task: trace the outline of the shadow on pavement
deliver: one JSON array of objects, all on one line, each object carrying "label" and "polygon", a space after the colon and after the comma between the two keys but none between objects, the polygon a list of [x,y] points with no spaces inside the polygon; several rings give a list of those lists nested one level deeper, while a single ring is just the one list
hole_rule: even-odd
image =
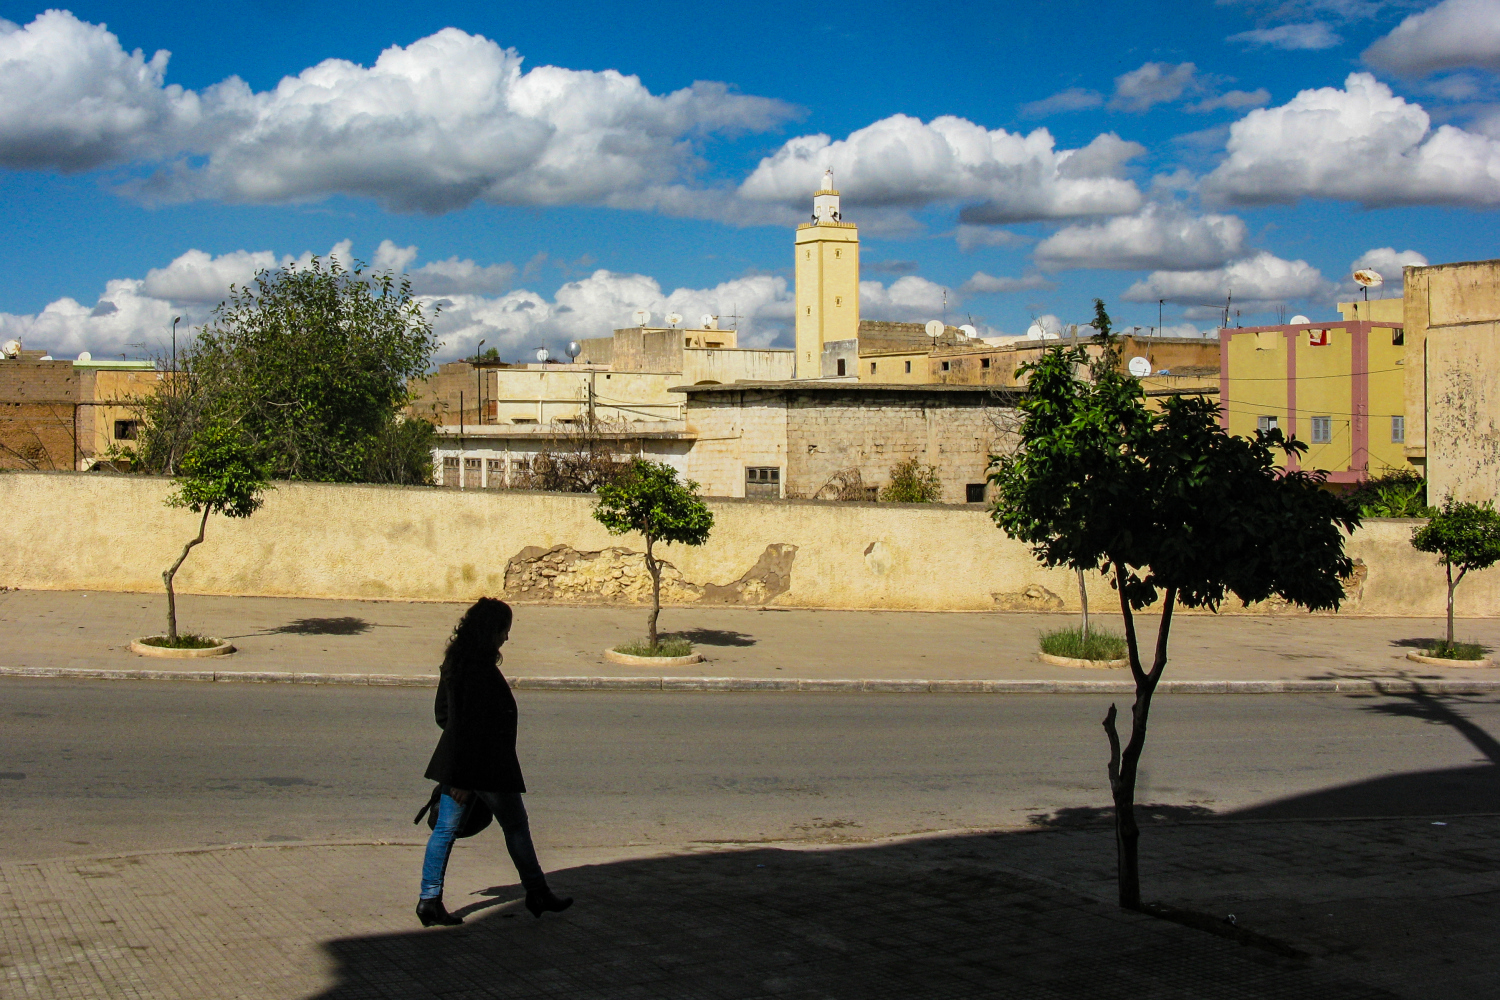
[{"label": "shadow on pavement", "polygon": [[757,640],[749,634],[731,630],[719,629],[696,628],[674,632],[671,636],[685,639],[695,644],[725,647],[748,647],[756,644]]},{"label": "shadow on pavement", "polygon": [[267,629],[257,634],[268,635],[282,634],[301,635],[320,635],[351,636],[363,634],[376,626],[361,618],[349,616],[322,618],[302,618],[274,628]]},{"label": "shadow on pavement", "polygon": [[522,908],[520,887],[494,887],[457,910],[471,915],[463,927],[341,939],[324,944],[336,966],[337,983],[318,998],[414,997],[725,998],[964,998],[968,997],[1111,998],[1317,997],[1321,1000],[1390,997],[1396,994],[1340,978],[1310,962],[1281,958],[1171,923],[1137,915],[1002,868],[1008,838],[1048,835],[1014,833],[960,836],[876,846],[814,850],[759,849],[667,857],[576,868],[553,875],[554,888],[578,898],[572,910],[536,921]]}]

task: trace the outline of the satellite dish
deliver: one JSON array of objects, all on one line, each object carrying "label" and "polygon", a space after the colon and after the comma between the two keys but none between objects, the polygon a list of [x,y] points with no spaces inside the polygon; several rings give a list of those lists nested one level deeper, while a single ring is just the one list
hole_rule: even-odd
[{"label": "satellite dish", "polygon": [[682,322],[683,317],[679,314],[674,312],[666,315],[665,317],[665,321],[670,327],[674,327]]},{"label": "satellite dish", "polygon": [[931,320],[926,324],[925,329],[928,336],[935,338],[941,336],[944,331],[944,324],[938,320]]},{"label": "satellite dish", "polygon": [[41,361],[51,361],[55,359],[49,354],[46,354],[39,359]]},{"label": "satellite dish", "polygon": [[79,353],[77,360],[80,362],[87,362],[92,360],[91,353],[87,351]]},{"label": "satellite dish", "polygon": [[1292,317],[1289,321],[1289,325],[1299,325],[1308,324],[1311,322],[1309,318],[1304,315],[1298,314]]},{"label": "satellite dish", "polygon": [[1353,280],[1358,284],[1367,288],[1379,286],[1383,284],[1384,280],[1383,276],[1378,272],[1372,269],[1361,269],[1353,272]]},{"label": "satellite dish", "polygon": [[1151,371],[1151,365],[1147,358],[1140,356],[1136,356],[1131,358],[1128,364],[1128,371],[1133,377],[1141,378],[1149,375]]},{"label": "satellite dish", "polygon": [[544,347],[536,350],[535,354],[536,360],[540,363],[544,363],[548,361],[550,357],[549,351]]},{"label": "satellite dish", "polygon": [[700,328],[710,330],[717,329],[717,317],[712,314],[705,313],[700,318]]},{"label": "satellite dish", "polygon": [[632,313],[632,318],[637,327],[643,327],[651,320],[651,314],[648,310],[639,309]]},{"label": "satellite dish", "polygon": [[18,357],[22,347],[21,341],[15,339],[6,342],[0,350],[4,357],[9,358],[14,358]]},{"label": "satellite dish", "polygon": [[581,353],[582,349],[580,343],[576,341],[570,341],[565,350],[567,356],[571,359],[576,359]]},{"label": "satellite dish", "polygon": [[1045,332],[1039,324],[1033,323],[1028,329],[1025,335],[1027,339],[1034,340],[1040,340],[1045,338]]},{"label": "satellite dish", "polygon": [[973,325],[965,324],[959,327],[960,330],[966,338],[978,338],[978,331]]}]

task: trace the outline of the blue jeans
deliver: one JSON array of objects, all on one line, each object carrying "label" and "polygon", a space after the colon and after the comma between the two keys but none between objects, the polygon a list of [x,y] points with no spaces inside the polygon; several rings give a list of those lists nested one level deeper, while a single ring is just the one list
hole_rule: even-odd
[{"label": "blue jeans", "polygon": [[[476,791],[469,794],[482,798],[489,807],[504,833],[509,853],[524,886],[528,891],[547,887],[545,875],[537,859],[530,833],[528,819],[521,794]],[[441,898],[447,863],[466,808],[449,796],[445,785],[439,803],[437,819],[426,848],[423,866],[420,899]]]}]

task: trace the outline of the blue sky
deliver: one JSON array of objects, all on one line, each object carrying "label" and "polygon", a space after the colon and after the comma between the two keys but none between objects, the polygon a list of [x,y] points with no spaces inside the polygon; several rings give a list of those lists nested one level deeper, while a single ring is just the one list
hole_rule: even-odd
[{"label": "blue sky", "polygon": [[1356,263],[1384,271],[1398,293],[1400,264],[1495,257],[1500,181],[1500,0],[1048,4],[1019,19],[1013,5],[706,4],[362,5],[358,14],[277,1],[210,5],[80,3],[65,11],[3,3],[0,30],[0,335],[57,352],[141,356],[164,342],[173,315],[201,324],[228,285],[266,267],[329,252],[408,272],[426,301],[443,304],[444,357],[485,338],[508,358],[624,324],[631,311],[738,314],[744,342],[789,344],[791,233],[828,165],[863,239],[862,313],[869,318],[928,320],[973,321],[990,335],[1019,334],[1043,314],[1083,323],[1100,295],[1120,323],[1156,324],[1159,299],[1170,331],[1209,331],[1230,294],[1247,324],[1295,312],[1328,315]]}]

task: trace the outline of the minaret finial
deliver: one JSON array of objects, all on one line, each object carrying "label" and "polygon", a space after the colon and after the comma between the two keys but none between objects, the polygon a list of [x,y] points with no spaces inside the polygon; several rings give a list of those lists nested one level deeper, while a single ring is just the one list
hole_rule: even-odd
[{"label": "minaret finial", "polygon": [[833,172],[831,166],[825,170],[822,190],[833,190]]}]

